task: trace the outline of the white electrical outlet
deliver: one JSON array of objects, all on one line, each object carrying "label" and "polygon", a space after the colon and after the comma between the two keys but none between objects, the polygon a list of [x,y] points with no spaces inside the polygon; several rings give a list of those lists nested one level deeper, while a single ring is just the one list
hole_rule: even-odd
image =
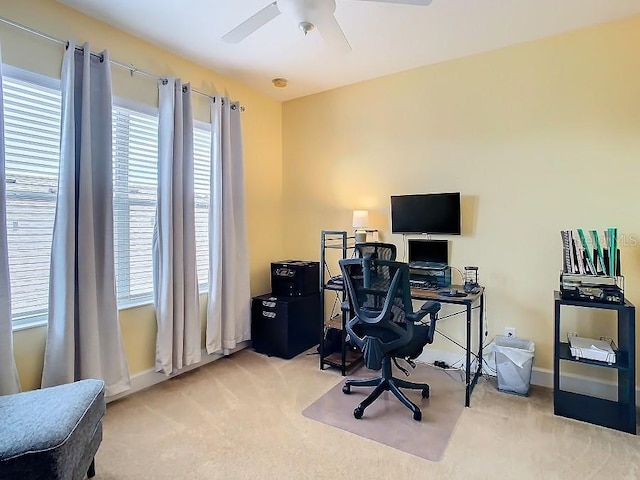
[{"label": "white electrical outlet", "polygon": [[505,327],[504,330],[504,335],[508,337],[516,337],[516,328],[514,327]]}]

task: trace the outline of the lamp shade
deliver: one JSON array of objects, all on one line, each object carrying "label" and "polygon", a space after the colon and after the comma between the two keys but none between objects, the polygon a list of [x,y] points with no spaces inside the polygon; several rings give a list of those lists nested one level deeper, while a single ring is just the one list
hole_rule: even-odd
[{"label": "lamp shade", "polygon": [[353,210],[353,228],[363,228],[368,226],[369,220],[368,210]]}]

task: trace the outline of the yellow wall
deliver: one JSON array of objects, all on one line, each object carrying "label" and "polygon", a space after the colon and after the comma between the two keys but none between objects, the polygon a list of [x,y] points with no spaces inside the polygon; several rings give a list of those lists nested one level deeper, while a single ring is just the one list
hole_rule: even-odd
[{"label": "yellow wall", "polygon": [[[404,237],[390,234],[389,195],[400,194],[459,191],[463,194],[463,236],[450,238],[451,263],[456,266],[478,265],[481,283],[486,285],[489,339],[509,325],[517,328],[518,336],[536,341],[536,367],[551,369],[553,342],[553,290],[557,289],[561,258],[560,229],[618,227],[623,237],[622,260],[629,300],[640,303],[640,226],[638,181],[640,172],[640,16],[621,21],[389,76],[287,102],[283,105],[285,250],[288,257],[319,258],[319,234],[322,229],[350,229],[352,209],[369,209],[373,227],[381,229],[383,239],[397,244],[402,257]],[[575,312],[568,312],[565,327],[587,335],[616,333],[609,316],[588,312],[580,319]],[[440,321],[441,328],[463,341],[462,318]],[[450,349],[440,338],[434,348]]]},{"label": "yellow wall", "polygon": [[[225,94],[241,102],[246,108],[243,118],[246,194],[252,295],[269,291],[269,262],[283,257],[282,218],[282,165],[281,104],[238,83],[66,7],[52,0],[23,0],[0,3],[0,15],[61,39],[73,38],[80,43],[89,41],[93,52],[107,48],[112,59],[160,75],[172,75],[191,82],[194,88],[203,92]],[[26,33],[4,24],[0,24],[0,40],[4,63],[59,78],[63,46]],[[129,366],[132,374],[154,367],[155,343],[155,314],[151,305],[122,311],[120,318]],[[15,354],[23,389],[37,388],[40,383],[46,331],[44,327],[14,332]],[[151,105],[157,105],[157,88],[154,80],[140,76],[130,76],[128,71],[113,67],[113,94]],[[194,94],[194,109],[196,118],[207,121],[208,109],[205,98]],[[201,296],[203,307],[207,296]]]},{"label": "yellow wall", "polygon": [[[390,234],[389,194],[459,191],[463,193],[463,236],[450,237],[452,265],[479,265],[480,279],[487,288],[487,314],[490,338],[507,326],[517,327],[519,336],[535,340],[537,367],[552,368],[553,314],[552,296],[561,263],[560,229],[581,227],[601,229],[616,225],[623,236],[622,256],[629,300],[639,302],[640,220],[635,212],[640,196],[635,187],[640,170],[640,17],[406,72],[287,102],[283,105],[233,81],[50,0],[0,2],[0,15],[56,36],[90,42],[94,52],[107,47],[112,58],[158,74],[179,76],[201,91],[225,93],[247,106],[243,119],[252,295],[269,291],[269,262],[283,257],[319,259],[319,234],[322,229],[350,229],[351,209],[369,208],[373,227],[380,229],[383,239],[398,244],[401,258],[406,244],[401,236]],[[62,47],[0,23],[3,62],[51,76],[59,76]],[[132,374],[154,367],[155,320],[152,306],[121,310],[121,327]],[[40,382],[46,329],[37,328],[14,333],[16,360],[24,389],[36,388]],[[153,105],[157,95],[154,81],[113,68],[114,94]],[[610,316],[569,312],[564,330],[576,330],[587,335],[615,333]],[[461,320],[444,320],[440,327],[459,341],[464,338]],[[195,116],[206,121],[206,103],[196,95]],[[440,338],[435,348],[450,349]]]}]

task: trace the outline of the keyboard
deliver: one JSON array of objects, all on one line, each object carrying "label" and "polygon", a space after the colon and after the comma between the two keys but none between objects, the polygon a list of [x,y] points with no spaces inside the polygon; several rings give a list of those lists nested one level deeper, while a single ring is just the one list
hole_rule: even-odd
[{"label": "keyboard", "polygon": [[425,269],[439,270],[443,270],[447,268],[447,264],[444,263],[434,262],[416,261],[412,261],[408,263],[410,268]]},{"label": "keyboard", "polygon": [[426,281],[418,280],[409,280],[410,288],[414,289],[427,290],[438,290],[439,288],[437,285]]}]

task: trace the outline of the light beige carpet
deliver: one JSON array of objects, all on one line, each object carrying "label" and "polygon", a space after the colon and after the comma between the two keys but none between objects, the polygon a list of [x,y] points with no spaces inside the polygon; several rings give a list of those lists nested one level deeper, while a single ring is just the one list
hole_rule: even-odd
[{"label": "light beige carpet", "polygon": [[[459,376],[419,363],[415,369],[410,369],[410,377],[406,377],[400,372],[394,369],[394,375],[412,382],[429,383],[431,395],[429,399],[422,399],[420,391],[402,389],[408,398],[422,410],[422,422],[414,421],[412,412],[406,407],[390,392],[385,392],[372,404],[366,408],[362,419],[354,419],[353,410],[372,391],[374,387],[351,387],[351,394],[346,395],[341,391],[344,382],[340,382],[301,413],[307,417],[381,443],[408,453],[433,461],[439,461],[442,457],[453,433],[456,424],[464,408],[464,384],[460,382]],[[363,367],[348,378],[364,378],[377,376],[380,372],[373,372]]]},{"label": "light beige carpet", "polygon": [[302,355],[288,361],[264,356],[251,351],[242,351],[233,355],[108,405],[104,425],[104,438],[96,458],[96,480],[343,480],[393,479],[398,480],[449,479],[458,480],[493,480],[499,478],[525,480],[588,480],[611,479],[636,480],[640,478],[640,437],[623,433],[553,415],[551,391],[534,387],[529,398],[499,393],[492,384],[482,381],[473,394],[470,408],[464,409],[441,462],[432,462],[385,445],[304,417],[301,412],[343,379],[335,369],[319,371],[317,355]]}]

